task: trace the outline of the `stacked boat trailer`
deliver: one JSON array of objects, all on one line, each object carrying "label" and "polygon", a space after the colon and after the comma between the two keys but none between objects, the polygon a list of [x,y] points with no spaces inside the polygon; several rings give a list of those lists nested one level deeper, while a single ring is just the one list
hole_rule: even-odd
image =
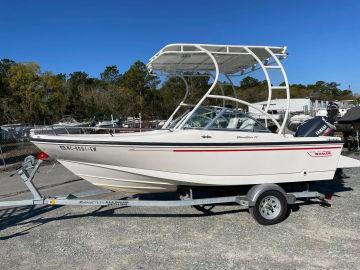
[{"label": "stacked boat trailer", "polygon": [[295,204],[305,199],[307,200],[314,199],[324,202],[326,196],[316,191],[286,192],[283,188],[276,184],[262,184],[252,186],[246,195],[204,198],[195,199],[192,195],[192,190],[190,189],[186,196],[181,197],[177,200],[150,200],[128,199],[122,200],[90,199],[86,199],[87,196],[91,196],[92,194],[81,197],[77,197],[71,194],[61,197],[54,196],[48,197],[43,196],[33,182],[41,164],[47,157],[46,153],[42,152],[37,156],[38,160],[33,156],[28,156],[24,161],[18,170],[18,174],[21,178],[33,197],[26,200],[13,200],[0,202],[0,207],[39,205],[51,205],[98,206],[149,207],[170,207],[193,206],[197,209],[207,213],[215,204],[231,203],[235,203],[241,206],[249,208],[251,214],[258,223],[265,225],[271,225],[282,221],[286,216],[288,204]]}]

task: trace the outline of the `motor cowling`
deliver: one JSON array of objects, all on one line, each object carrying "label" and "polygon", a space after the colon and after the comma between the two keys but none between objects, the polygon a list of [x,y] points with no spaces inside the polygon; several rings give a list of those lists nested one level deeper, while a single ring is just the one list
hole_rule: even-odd
[{"label": "motor cowling", "polygon": [[309,137],[328,136],[333,136],[336,129],[336,127],[328,122],[324,117],[320,116],[317,116],[313,118],[306,121],[300,125],[299,126],[295,134],[295,137]]}]

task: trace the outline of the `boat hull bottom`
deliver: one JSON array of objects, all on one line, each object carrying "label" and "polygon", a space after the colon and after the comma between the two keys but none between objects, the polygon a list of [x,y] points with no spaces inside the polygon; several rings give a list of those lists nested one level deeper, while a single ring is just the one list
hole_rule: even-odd
[{"label": "boat hull bottom", "polygon": [[173,192],[177,190],[177,184],[174,184],[164,179],[160,180],[155,178],[139,174],[131,173],[123,170],[119,167],[96,164],[75,162],[73,161],[58,160],[63,166],[78,176],[92,184],[111,191],[120,191],[128,193],[146,193],[169,192]]},{"label": "boat hull bottom", "polygon": [[99,187],[114,191],[119,191],[129,193],[148,193],[171,192],[177,191],[179,186],[233,186],[252,185],[270,183],[283,183],[304,182],[325,180],[329,180],[333,179],[335,170],[312,172],[308,172],[305,174],[302,172],[272,175],[245,175],[231,176],[195,175],[183,174],[149,170],[138,169],[123,167],[106,165],[63,160],[58,160],[62,165],[76,175],[89,182]]}]

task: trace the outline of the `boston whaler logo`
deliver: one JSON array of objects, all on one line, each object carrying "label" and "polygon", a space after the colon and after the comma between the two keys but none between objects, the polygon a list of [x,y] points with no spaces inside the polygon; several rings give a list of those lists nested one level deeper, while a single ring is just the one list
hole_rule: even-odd
[{"label": "boston whaler logo", "polygon": [[325,150],[320,150],[318,151],[314,151],[306,152],[312,157],[328,157],[332,156],[332,155],[331,151]]}]

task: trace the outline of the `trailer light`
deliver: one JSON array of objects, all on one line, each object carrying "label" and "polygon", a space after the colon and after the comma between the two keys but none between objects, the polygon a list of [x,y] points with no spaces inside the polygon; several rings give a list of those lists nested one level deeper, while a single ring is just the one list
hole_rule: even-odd
[{"label": "trailer light", "polygon": [[37,157],[38,159],[43,161],[47,159],[49,157],[48,154],[42,151],[43,152],[38,153]]}]

